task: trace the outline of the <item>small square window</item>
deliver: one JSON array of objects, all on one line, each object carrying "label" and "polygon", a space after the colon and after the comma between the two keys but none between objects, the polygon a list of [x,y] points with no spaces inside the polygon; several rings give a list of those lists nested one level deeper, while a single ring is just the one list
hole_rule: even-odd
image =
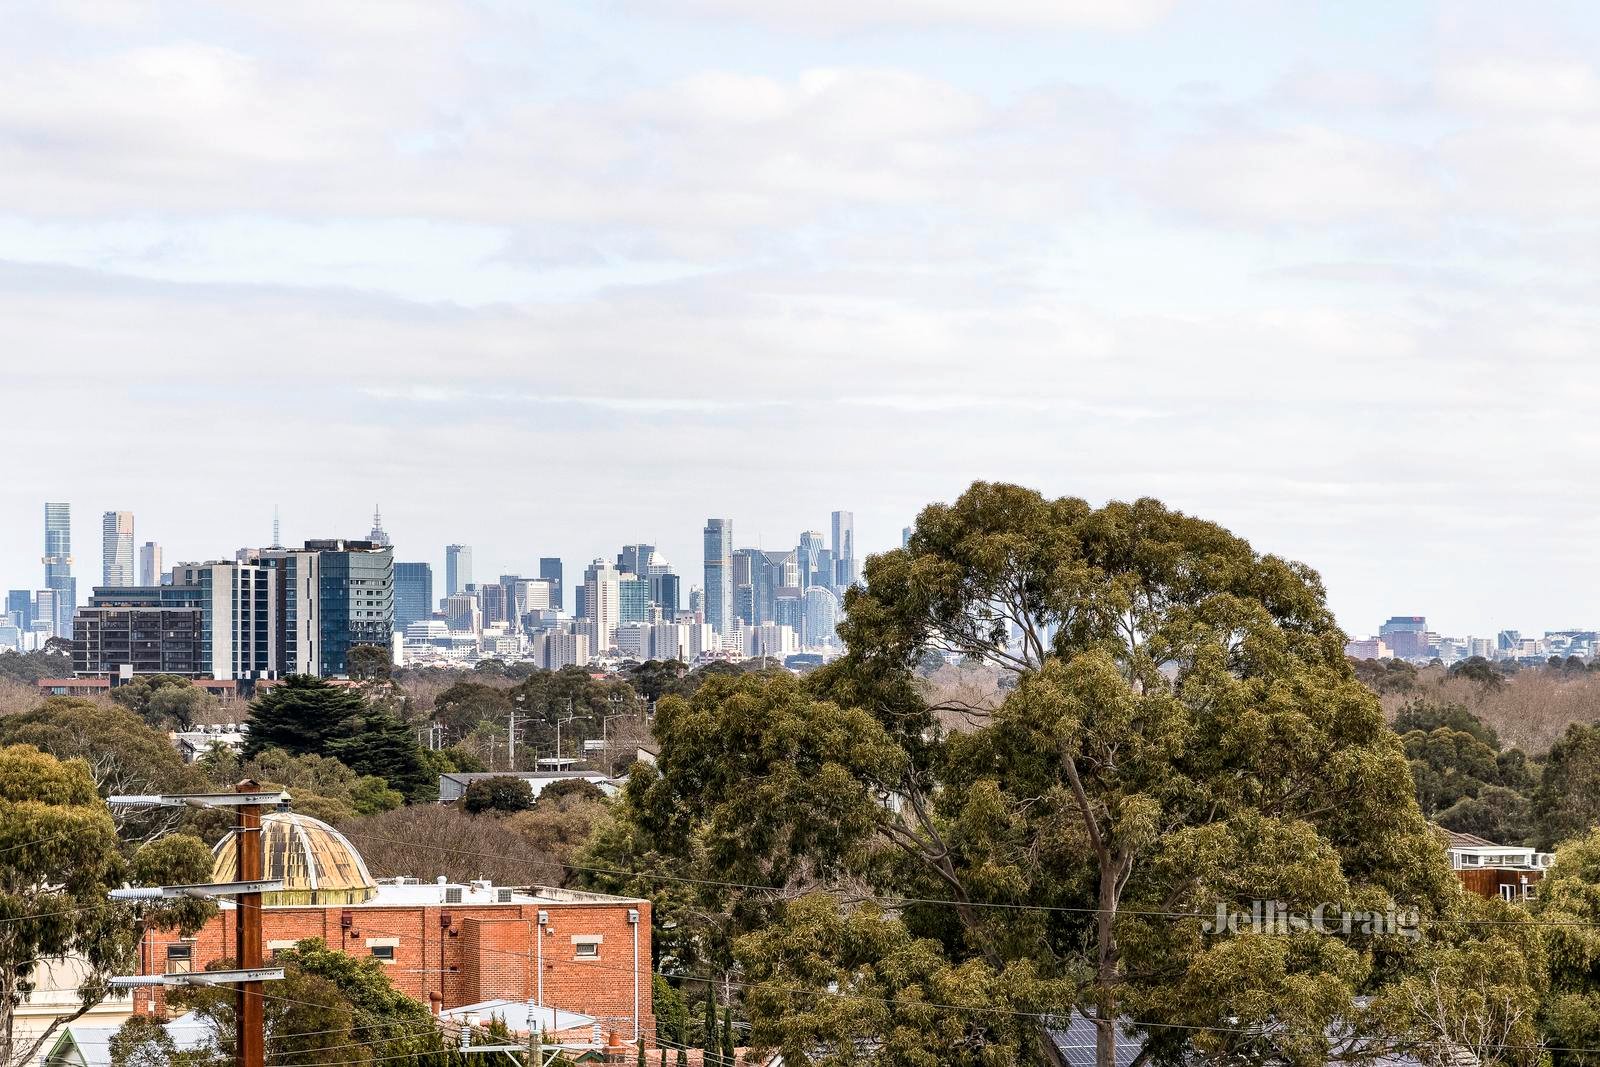
[{"label": "small square window", "polygon": [[586,958],[591,959],[599,958],[600,952],[600,943],[596,941],[577,941],[574,945],[575,957],[582,959]]},{"label": "small square window", "polygon": [[386,964],[391,964],[395,962],[395,946],[389,945],[380,945],[378,946],[372,946],[370,950],[372,957]]},{"label": "small square window", "polygon": [[186,944],[180,945],[167,946],[167,960],[166,973],[173,974],[184,974],[192,972],[193,962],[192,956],[193,952],[192,946]]}]

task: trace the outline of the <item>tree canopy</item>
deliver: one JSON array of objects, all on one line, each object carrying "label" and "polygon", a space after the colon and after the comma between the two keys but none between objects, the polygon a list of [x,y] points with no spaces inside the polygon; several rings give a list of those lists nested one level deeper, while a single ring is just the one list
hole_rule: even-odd
[{"label": "tree canopy", "polygon": [[[0,748],[0,922],[4,922],[4,936],[0,936],[0,1067],[32,1064],[39,1049],[58,1027],[82,1014],[106,994],[108,977],[132,966],[143,922],[193,931],[210,914],[211,904],[193,900],[137,906],[109,905],[106,894],[126,878],[151,879],[157,884],[202,880],[210,870],[210,853],[199,840],[183,836],[166,837],[133,853],[131,864],[119,847],[116,828],[82,759],[63,761],[24,744]],[[15,1010],[32,989],[41,964],[71,954],[85,966],[78,1012],[56,1019],[42,1034],[21,1038],[14,1031]]]},{"label": "tree canopy", "polygon": [[436,776],[408,726],[386,706],[369,702],[360,690],[309,676],[293,675],[252,702],[244,755],[249,759],[272,747],[294,755],[332,756],[360,775],[380,778],[411,801],[436,797]]},{"label": "tree canopy", "polygon": [[[1146,1054],[1170,1062],[1191,1054],[1256,1059],[1359,1058],[1421,1024],[1378,1019],[1372,995],[1421,972],[1461,992],[1439,949],[1476,944],[1465,928],[1446,925],[1464,905],[1439,841],[1418,810],[1406,756],[1373,694],[1355,678],[1316,574],[1303,565],[1260,554],[1226,530],[1147,500],[1096,507],[1007,485],[976,483],[956,503],[925,508],[905,547],[867,560],[866,583],[847,594],[846,656],[800,681],[770,676],[705,681],[689,700],[663,698],[655,717],[659,764],[636,768],[613,826],[601,830],[588,856],[594,868],[698,875],[705,883],[656,891],[686,934],[666,946],[674,965],[708,976],[737,963],[748,977],[747,1004],[756,1033],[794,1063],[983,1064],[1038,1062],[1047,1021],[1078,1010],[1095,1022],[1099,1064],[1111,1067],[1121,1018],[1142,1032]],[[1270,899],[1298,912],[1415,910],[1425,938],[1207,932],[1200,917]],[[1014,677],[997,709],[928,703],[914,676],[930,652],[993,664]],[[596,877],[597,885],[644,887],[624,876]],[[824,897],[795,897],[822,886],[839,887]],[[825,995],[848,984],[860,997]]]}]

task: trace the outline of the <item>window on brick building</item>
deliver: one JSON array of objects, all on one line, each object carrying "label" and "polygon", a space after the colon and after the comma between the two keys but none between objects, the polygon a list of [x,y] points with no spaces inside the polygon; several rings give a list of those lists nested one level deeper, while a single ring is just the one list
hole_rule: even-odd
[{"label": "window on brick building", "polygon": [[188,973],[192,972],[193,954],[192,946],[185,944],[174,944],[167,947],[167,956],[166,973],[173,974]]},{"label": "window on brick building", "polygon": [[598,958],[600,954],[600,942],[596,940],[576,940],[574,944],[575,957],[580,958]]},{"label": "window on brick building", "polygon": [[396,947],[392,945],[374,945],[370,950],[372,957],[384,963],[388,963],[392,964],[395,960]]}]

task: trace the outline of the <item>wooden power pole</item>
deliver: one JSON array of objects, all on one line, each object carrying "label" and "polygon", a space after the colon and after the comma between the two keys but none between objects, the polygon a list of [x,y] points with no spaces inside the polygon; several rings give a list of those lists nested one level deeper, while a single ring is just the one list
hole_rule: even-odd
[{"label": "wooden power pole", "polygon": [[[237,1052],[236,1067],[265,1067],[264,1044],[265,1030],[263,989],[261,981],[244,981],[236,987]],[[236,810],[237,880],[242,883],[259,882],[263,877],[261,806],[257,804],[240,804]],[[258,892],[240,893],[236,899],[236,932],[237,966],[245,972],[262,968],[262,894]],[[261,788],[253,779],[237,783],[236,793],[257,793]]]}]

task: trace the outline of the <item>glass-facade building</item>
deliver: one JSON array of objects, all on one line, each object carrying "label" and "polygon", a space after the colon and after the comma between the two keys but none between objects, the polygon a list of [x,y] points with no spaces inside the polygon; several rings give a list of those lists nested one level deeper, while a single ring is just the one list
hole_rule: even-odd
[{"label": "glass-facade building", "polygon": [[53,612],[50,618],[55,635],[70,639],[72,631],[72,620],[77,604],[75,579],[72,575],[71,520],[70,504],[61,502],[45,503],[44,588],[52,592]]},{"label": "glass-facade building", "polygon": [[551,582],[551,608],[558,611],[564,611],[563,573],[563,564],[561,558],[545,557],[539,560],[539,578]]},{"label": "glass-facade building", "polygon": [[431,565],[425,562],[395,562],[394,567],[394,629],[403,633],[409,624],[431,618],[434,603]]},{"label": "glass-facade building", "polygon": [[394,625],[394,567],[392,549],[373,546],[369,542],[307,541],[305,549],[318,552],[319,647],[318,672],[323,677],[348,675],[348,650],[359,645],[371,645],[390,650]]},{"label": "glass-facade building", "polygon": [[630,575],[618,579],[619,623],[650,622],[651,581],[647,578]]}]

